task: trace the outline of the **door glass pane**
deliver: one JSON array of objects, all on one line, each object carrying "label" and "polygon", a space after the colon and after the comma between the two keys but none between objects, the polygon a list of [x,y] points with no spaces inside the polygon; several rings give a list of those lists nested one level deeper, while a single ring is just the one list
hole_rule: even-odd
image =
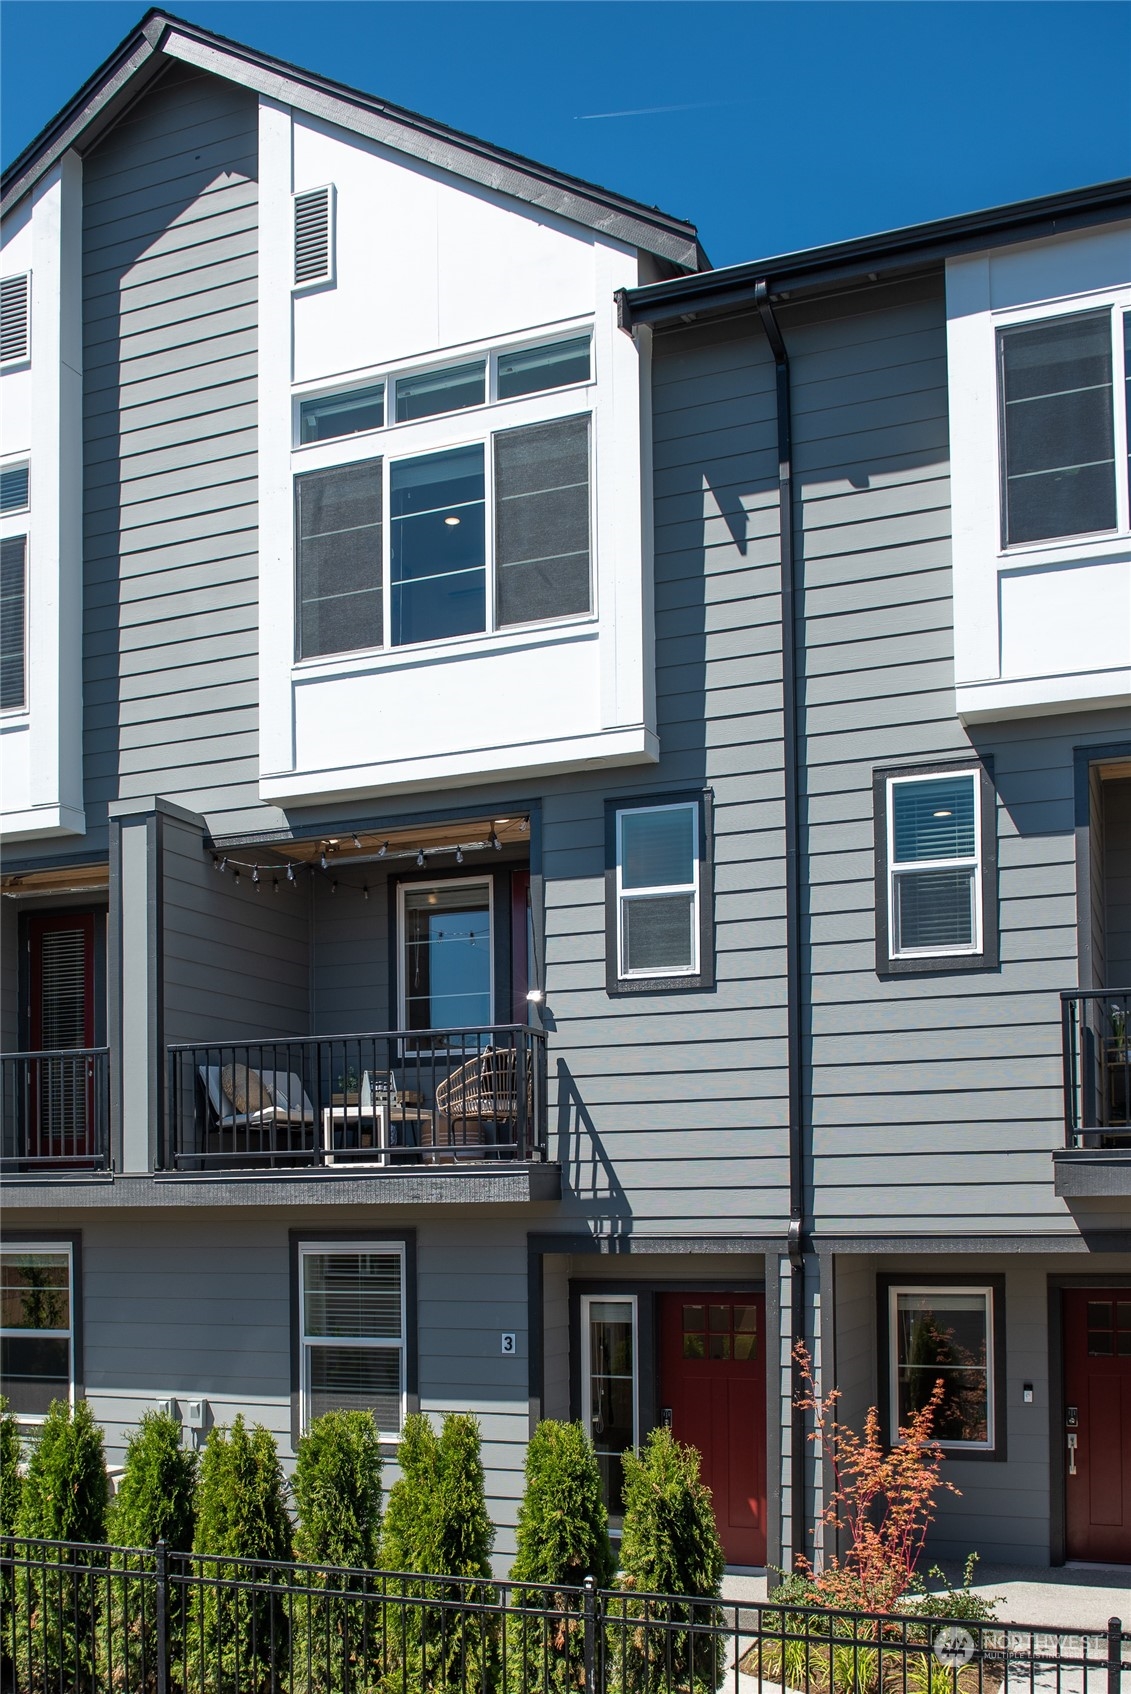
[{"label": "door glass pane", "polygon": [[485,399],[485,362],[480,361],[399,379],[396,383],[396,421],[402,422],[483,404]]},{"label": "door glass pane", "polygon": [[490,887],[489,883],[457,883],[427,887],[408,887],[404,894],[404,937],[405,1027],[409,1029],[475,1029],[491,1025],[491,966]]},{"label": "door glass pane", "polygon": [[1113,528],[1116,522],[1111,325],[1108,311],[1056,319],[1000,332],[1000,374],[1004,468],[1005,543],[1010,544]]},{"label": "door glass pane", "polygon": [[478,445],[392,464],[390,485],[391,529],[392,639],[395,645],[435,640],[485,629],[485,501],[483,447]]},{"label": "door glass pane", "polygon": [[944,1442],[986,1443],[989,1439],[988,1318],[987,1295],[940,1293],[898,1293],[896,1320],[897,1416],[902,1426],[930,1399],[938,1379],[944,1381],[944,1397],[934,1420],[933,1437]]},{"label": "door glass pane", "polygon": [[381,460],[304,474],[295,479],[299,620],[298,657],[309,657],[382,645],[383,633],[382,586],[382,507]]},{"label": "door glass pane", "polygon": [[384,383],[362,389],[300,402],[300,441],[305,444],[349,435],[382,427],[384,423]]},{"label": "door glass pane", "polygon": [[970,867],[951,870],[898,871],[895,876],[896,950],[901,953],[934,949],[971,947],[975,934],[975,869]]},{"label": "door glass pane", "polygon": [[918,861],[973,857],[976,851],[975,828],[975,775],[971,773],[953,777],[907,782],[895,781],[892,786],[894,842],[893,861],[900,864]]},{"label": "door glass pane", "polygon": [[589,419],[582,416],[495,435],[495,549],[499,624],[503,626],[581,614],[590,611],[589,490]]},{"label": "door glass pane", "polygon": [[87,1022],[87,930],[84,925],[73,928],[53,928],[44,930],[39,936],[40,958],[40,1025],[43,1048],[83,1048],[86,1044]]},{"label": "door glass pane", "polygon": [[629,1300],[592,1301],[589,1307],[589,1345],[590,1429],[610,1512],[620,1513],[623,1489],[622,1454],[635,1443],[633,1307]]},{"label": "door glass pane", "polygon": [[497,363],[497,391],[500,400],[590,380],[590,344],[588,335],[533,348],[501,354]]}]

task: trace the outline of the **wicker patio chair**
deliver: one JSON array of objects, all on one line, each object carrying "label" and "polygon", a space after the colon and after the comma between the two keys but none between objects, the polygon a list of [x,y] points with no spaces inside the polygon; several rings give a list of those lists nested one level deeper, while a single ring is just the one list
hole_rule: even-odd
[{"label": "wicker patio chair", "polygon": [[[513,1047],[498,1048],[489,1045],[436,1086],[437,1144],[443,1135],[442,1124],[446,1119],[447,1144],[468,1147],[490,1146],[494,1143],[483,1139],[482,1130],[474,1142],[469,1135],[469,1125],[490,1123],[518,1130],[517,1052]],[[528,1108],[532,1094],[532,1078],[528,1073],[527,1084]],[[456,1125],[462,1126],[462,1132],[457,1132]]]}]

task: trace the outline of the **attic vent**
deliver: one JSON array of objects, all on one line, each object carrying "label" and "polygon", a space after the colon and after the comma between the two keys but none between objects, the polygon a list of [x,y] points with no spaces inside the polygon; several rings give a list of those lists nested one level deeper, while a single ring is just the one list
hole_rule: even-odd
[{"label": "attic vent", "polygon": [[21,362],[29,358],[30,350],[30,272],[0,280],[0,364],[6,365]]},{"label": "attic vent", "polygon": [[333,280],[333,189],[327,186],[299,194],[294,196],[294,220],[295,254],[294,286],[299,287]]}]

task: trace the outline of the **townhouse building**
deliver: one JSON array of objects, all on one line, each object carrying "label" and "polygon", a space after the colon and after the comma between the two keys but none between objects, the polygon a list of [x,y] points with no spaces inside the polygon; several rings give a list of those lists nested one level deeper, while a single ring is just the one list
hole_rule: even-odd
[{"label": "townhouse building", "polygon": [[59,1394],[89,1399],[116,1461],[143,1410],[168,1404],[192,1443],[240,1412],[271,1427],[287,1462],[308,1420],[332,1405],[371,1409],[393,1461],[407,1411],[477,1413],[502,1563],[511,1551],[526,1439],[539,1416],[581,1417],[593,1433],[615,1518],[622,1453],[661,1421],[701,1449],[729,1562],[747,1568],[811,1553],[824,1479],[794,1402],[793,1340],[803,1339],[850,1422],[878,1404],[887,1434],[944,1379],[938,1426],[950,1479],[931,1547],[1019,1563],[1131,1562],[1131,460],[1131,184],[1121,183],[714,272],[690,225],[156,12],[152,12],[3,177],[1,874],[4,1391],[31,1427]]}]

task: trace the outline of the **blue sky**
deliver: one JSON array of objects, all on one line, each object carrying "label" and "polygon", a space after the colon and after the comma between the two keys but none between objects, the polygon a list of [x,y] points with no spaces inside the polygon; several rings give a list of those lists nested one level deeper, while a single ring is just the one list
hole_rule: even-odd
[{"label": "blue sky", "polygon": [[[329,0],[180,0],[169,9],[202,25],[696,222],[712,261],[725,264],[1131,174],[1131,5],[1123,0],[887,0],[791,0]],[[8,163],[140,18],[145,5],[107,0],[2,0],[2,157]]]}]

